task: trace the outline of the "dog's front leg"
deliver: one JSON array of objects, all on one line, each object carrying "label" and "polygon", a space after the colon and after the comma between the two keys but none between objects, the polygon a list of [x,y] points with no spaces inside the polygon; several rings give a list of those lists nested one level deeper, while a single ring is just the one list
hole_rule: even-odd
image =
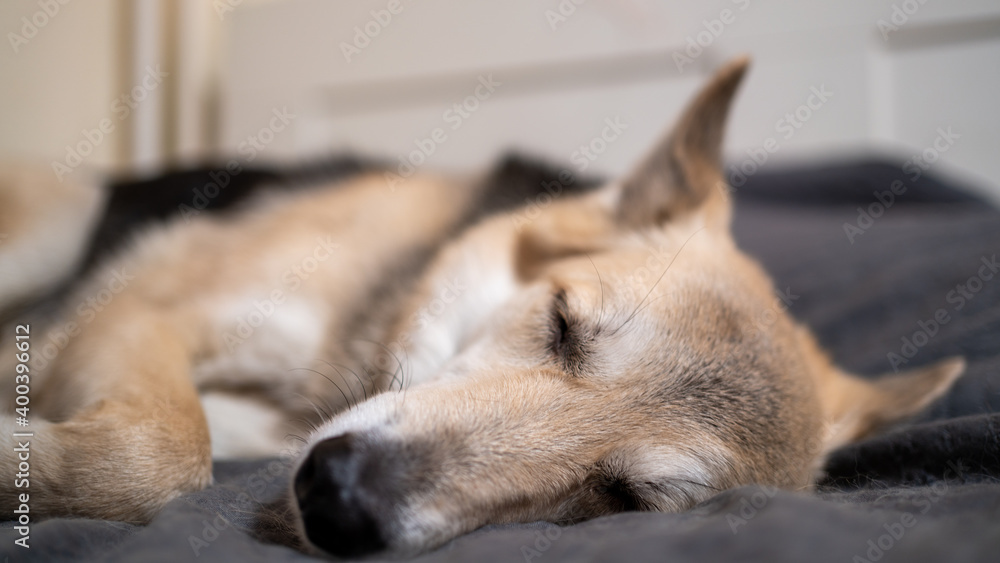
[{"label": "dog's front leg", "polygon": [[[193,340],[176,317],[152,309],[125,293],[59,355],[40,390],[34,389],[29,427],[14,427],[8,388],[0,392],[7,414],[0,415],[0,447],[4,451],[0,465],[4,477],[0,482],[0,510],[7,514],[20,505],[21,494],[27,494],[32,515],[72,515],[137,522],[147,522],[164,504],[181,493],[201,489],[211,481],[211,449],[208,429],[190,373]],[[26,483],[15,487],[20,461],[13,453],[17,447],[28,451]],[[13,432],[32,432],[29,437],[14,437]]]}]

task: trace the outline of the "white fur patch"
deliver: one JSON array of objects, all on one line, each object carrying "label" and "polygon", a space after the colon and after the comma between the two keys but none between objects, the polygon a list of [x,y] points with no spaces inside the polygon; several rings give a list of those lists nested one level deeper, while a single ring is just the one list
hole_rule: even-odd
[{"label": "white fur patch", "polygon": [[435,378],[446,363],[460,353],[465,346],[479,336],[487,323],[496,313],[518,290],[519,286],[511,269],[511,260],[505,256],[489,256],[474,252],[464,252],[448,270],[448,274],[440,276],[437,286],[431,291],[431,300],[419,312],[414,326],[410,329],[408,358],[410,363],[408,378],[413,385]]},{"label": "white fur patch", "polygon": [[728,449],[720,443],[710,439],[699,440],[697,454],[667,446],[651,446],[636,452],[631,460],[631,478],[639,483],[670,483],[666,488],[662,486],[658,489],[661,493],[660,500],[656,502],[658,510],[673,511],[687,508],[690,501],[698,502],[717,492],[722,469],[727,466],[731,455]]},{"label": "white fur patch", "polygon": [[217,333],[222,335],[222,353],[198,364],[194,370],[196,384],[236,382],[244,384],[256,380],[269,381],[275,377],[289,378],[304,377],[288,370],[306,366],[317,357],[326,332],[327,313],[306,299],[289,297],[281,303],[253,297],[227,302],[217,308],[213,315]]},{"label": "white fur patch", "polygon": [[677,478],[707,483],[714,477],[714,472],[704,458],[713,458],[723,456],[722,449],[716,450],[711,444],[707,442],[698,446],[706,449],[697,456],[691,455],[677,449],[668,447],[649,447],[640,452],[634,460],[632,469],[635,477],[651,480],[666,478]]},{"label": "white fur patch", "polygon": [[227,393],[216,393],[212,392],[201,395],[201,401],[209,426],[213,459],[233,459],[277,456],[286,453],[287,445],[284,439],[287,422],[280,410],[253,399]]}]

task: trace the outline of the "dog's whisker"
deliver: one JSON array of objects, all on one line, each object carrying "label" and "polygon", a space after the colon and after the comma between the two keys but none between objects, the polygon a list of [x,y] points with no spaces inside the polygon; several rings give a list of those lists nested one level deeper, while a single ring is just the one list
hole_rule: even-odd
[{"label": "dog's whisker", "polygon": [[317,397],[317,399],[321,400],[326,408],[326,410],[333,414],[329,417],[332,418],[335,414],[339,413],[341,409],[334,408],[327,399],[326,397]]},{"label": "dog's whisker", "polygon": [[367,379],[372,391],[373,396],[379,392],[378,385],[378,381],[377,377],[381,374],[386,373],[391,373],[387,370],[369,366],[362,366],[361,370],[363,374]]},{"label": "dog's whisker", "polygon": [[672,481],[681,482],[701,487],[715,491],[722,491],[722,488],[712,486],[702,482],[687,479],[677,478],[673,478]]},{"label": "dog's whisker", "polygon": [[[359,402],[352,386],[348,382],[345,375],[340,370],[337,365],[321,360],[320,361],[332,369],[340,376],[341,380],[348,389],[351,395],[351,401],[348,401],[348,409],[353,409]],[[340,366],[346,368],[346,366]]]},{"label": "dog's whisker", "polygon": [[659,295],[651,300],[645,304],[641,306],[642,307],[633,314],[637,314],[641,312],[649,307],[659,299],[663,298],[665,296],[663,295]]},{"label": "dog's whisker", "polygon": [[[319,427],[314,422],[303,416],[292,418],[287,421],[295,430],[300,428],[307,431],[311,434],[317,431]],[[291,432],[289,432],[284,436],[285,438],[292,437],[297,437],[305,443],[306,439]]]},{"label": "dog's whisker", "polygon": [[305,445],[309,442],[303,437],[293,433],[288,433],[283,437],[286,439],[293,439],[297,441],[301,442]]},{"label": "dog's whisker", "polygon": [[320,397],[311,398],[304,396],[300,394],[313,408],[321,411],[323,415],[325,415],[327,419],[331,418],[336,409],[331,408],[331,407],[327,401],[323,401],[324,404],[322,406],[317,403],[317,399]]},{"label": "dog's whisker", "polygon": [[346,394],[340,386],[326,375],[316,370],[309,368],[293,368],[288,371],[293,371],[300,370],[307,371],[318,374],[324,378],[337,388],[338,391],[340,392],[349,408],[351,407],[351,403]]},{"label": "dog's whisker", "polygon": [[[361,387],[364,399],[368,400],[368,392],[365,383],[357,373],[347,365],[337,363],[337,364],[326,361],[321,361],[336,371],[341,377],[345,379],[345,384],[347,384],[345,376],[340,371],[338,368],[343,368],[353,375],[356,379]],[[352,391],[352,396],[354,395],[353,390],[349,385]],[[357,401],[355,397],[355,405]]]},{"label": "dog's whisker", "polygon": [[600,290],[601,290],[601,306],[599,315],[596,326],[599,328],[602,324],[605,306],[605,290],[602,277],[594,261],[588,252],[585,254],[591,263],[598,278]]},{"label": "dog's whisker", "polygon": [[[412,383],[413,374],[412,370],[411,361],[408,351],[404,349],[404,358],[406,363],[407,369],[402,378],[401,379],[401,389],[403,392],[403,402],[405,405],[406,397],[406,392]],[[410,373],[410,381],[406,383],[405,373]]]},{"label": "dog's whisker", "polygon": [[390,372],[387,370],[380,370],[379,373],[383,373],[391,374],[392,376],[386,390],[391,390],[396,380],[396,373],[399,373],[400,386],[402,386],[402,381],[405,377],[405,371],[402,364],[399,359],[398,355],[391,350],[388,346],[381,342],[365,339],[357,339],[349,340],[353,342],[362,342],[374,345],[381,348],[397,362],[397,370]]},{"label": "dog's whisker", "polygon": [[617,328],[611,333],[615,335],[618,331],[632,320],[638,312],[640,308],[652,292],[664,277],[671,267],[677,258],[694,236],[705,229],[705,227],[701,227],[688,236],[688,237],[671,259],[660,275],[629,317]]},{"label": "dog's whisker", "polygon": [[[697,503],[697,501],[688,490],[673,481],[676,481],[690,483],[690,482],[683,479],[672,479],[653,483],[648,483],[652,488],[665,495],[669,493],[663,489],[664,486],[668,487],[672,490],[676,491],[684,498],[684,502],[687,506],[691,506]],[[700,484],[698,483],[691,483],[694,484]]]},{"label": "dog's whisker", "polygon": [[[313,400],[300,393],[295,393],[294,396],[299,397],[314,410],[319,420],[326,420],[331,418],[331,414],[317,405]],[[315,424],[309,423],[307,419],[306,422],[315,430],[316,426]]]},{"label": "dog's whisker", "polygon": [[293,425],[293,428],[301,428],[310,432],[314,432],[318,429],[318,425],[308,417],[305,415],[296,417],[289,420],[288,422]]},{"label": "dog's whisker", "polygon": [[307,418],[303,417],[298,417],[293,419],[289,420],[289,422],[296,426],[301,427],[310,431],[310,432],[314,432],[318,430],[318,426],[312,421]]}]

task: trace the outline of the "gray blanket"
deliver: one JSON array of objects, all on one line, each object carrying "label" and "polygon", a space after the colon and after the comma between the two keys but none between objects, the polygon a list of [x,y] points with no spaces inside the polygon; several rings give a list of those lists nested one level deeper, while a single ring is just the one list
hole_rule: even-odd
[{"label": "gray blanket", "polygon": [[[762,261],[790,302],[790,313],[809,324],[840,365],[867,376],[916,366],[961,353],[970,361],[967,373],[947,396],[913,421],[882,436],[835,452],[826,467],[826,476],[814,493],[793,493],[755,486],[726,491],[682,514],[623,513],[563,528],[544,523],[488,527],[459,538],[418,561],[753,561],[907,562],[1000,560],[1000,414],[994,415],[1000,400],[1000,212],[931,177],[904,175],[897,165],[874,163],[850,163],[756,175],[736,190],[735,233],[741,246]],[[287,465],[276,460],[215,464],[216,483],[207,490],[177,498],[147,527],[63,517],[31,525],[29,550],[14,545],[13,521],[0,525],[0,555],[10,561],[286,561],[314,559],[296,548],[281,501],[288,482]],[[511,160],[494,175],[515,203],[554,170],[529,162]],[[889,201],[885,193],[896,179],[905,182],[906,190]],[[935,328],[926,322],[944,308],[949,320]]]}]

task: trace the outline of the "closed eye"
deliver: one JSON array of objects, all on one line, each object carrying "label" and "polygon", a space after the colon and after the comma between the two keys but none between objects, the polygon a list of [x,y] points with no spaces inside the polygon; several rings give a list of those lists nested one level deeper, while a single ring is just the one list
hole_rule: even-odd
[{"label": "closed eye", "polygon": [[597,494],[600,502],[612,513],[638,511],[647,509],[644,502],[627,480],[618,477],[603,475],[599,475],[594,480],[592,487],[593,492]]},{"label": "closed eye", "polygon": [[550,348],[554,355],[560,358],[564,358],[568,347],[572,344],[571,340],[570,327],[569,321],[567,317],[568,309],[566,302],[566,296],[565,291],[560,290],[555,297],[551,313],[551,331]]},{"label": "closed eye", "polygon": [[577,374],[581,368],[585,355],[585,341],[583,325],[570,313],[565,290],[560,289],[554,296],[550,314],[549,329],[550,333],[548,347],[551,353],[567,371]]}]

